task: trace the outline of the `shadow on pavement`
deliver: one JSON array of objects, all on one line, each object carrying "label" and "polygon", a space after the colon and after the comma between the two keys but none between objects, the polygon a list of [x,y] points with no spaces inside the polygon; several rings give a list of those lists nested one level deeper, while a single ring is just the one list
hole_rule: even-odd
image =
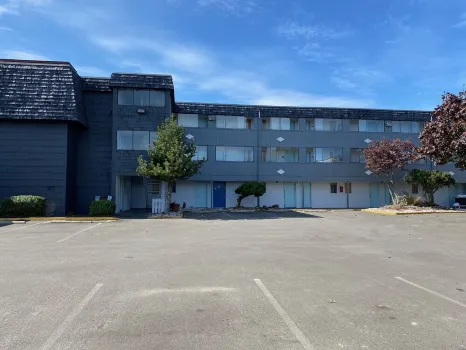
[{"label": "shadow on pavement", "polygon": [[138,209],[127,211],[125,211],[121,212],[115,215],[120,219],[146,219],[150,217],[151,216],[151,212],[150,210],[142,209],[139,210]]},{"label": "shadow on pavement", "polygon": [[285,210],[283,211],[278,211],[270,212],[264,211],[258,212],[254,211],[248,212],[216,212],[212,213],[206,212],[190,212],[186,211],[184,214],[184,219],[205,220],[226,220],[224,221],[233,220],[263,220],[293,218],[321,218],[320,216],[309,214],[311,213],[296,212],[291,210],[287,211]]},{"label": "shadow on pavement", "polygon": [[13,224],[13,222],[4,221],[2,222],[0,218],[0,228],[3,227],[8,226]]}]

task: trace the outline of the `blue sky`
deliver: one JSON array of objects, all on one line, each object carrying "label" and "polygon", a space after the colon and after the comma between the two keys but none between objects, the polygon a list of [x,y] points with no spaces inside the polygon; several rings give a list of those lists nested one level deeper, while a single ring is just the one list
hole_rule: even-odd
[{"label": "blue sky", "polygon": [[466,80],[466,0],[325,0],[116,0],[0,0],[0,57],[11,58],[64,60],[72,63],[81,75],[107,76],[112,72],[168,73],[174,75],[176,100],[183,101],[311,106],[368,107],[399,109],[430,109],[439,103],[443,91],[459,92]]}]

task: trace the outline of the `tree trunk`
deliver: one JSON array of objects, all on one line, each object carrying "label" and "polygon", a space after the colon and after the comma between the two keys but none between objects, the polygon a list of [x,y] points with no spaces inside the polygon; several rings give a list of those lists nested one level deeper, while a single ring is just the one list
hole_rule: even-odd
[{"label": "tree trunk", "polygon": [[166,210],[167,212],[171,211],[171,205],[172,187],[172,183],[168,182],[167,181],[167,185],[166,202]]},{"label": "tree trunk", "polygon": [[237,200],[237,207],[240,208],[241,206],[241,204],[242,200],[246,197],[240,196],[239,196]]},{"label": "tree trunk", "polygon": [[396,201],[396,191],[395,184],[392,178],[390,177],[389,177],[386,182],[387,188],[388,188],[392,203],[393,204],[397,204]]},{"label": "tree trunk", "polygon": [[434,203],[434,192],[425,192],[426,200],[429,205],[433,205]]}]

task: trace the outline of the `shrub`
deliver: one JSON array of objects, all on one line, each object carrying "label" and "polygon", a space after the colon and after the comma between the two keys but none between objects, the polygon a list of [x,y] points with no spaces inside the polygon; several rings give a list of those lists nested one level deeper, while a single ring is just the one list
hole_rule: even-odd
[{"label": "shrub", "polygon": [[109,200],[95,200],[91,203],[90,208],[90,216],[113,216],[116,208],[115,203]]},{"label": "shrub", "polygon": [[5,199],[0,199],[0,217],[9,217],[12,209],[12,202],[10,198],[3,198]]},{"label": "shrub", "polygon": [[12,197],[0,200],[0,216],[7,217],[7,216],[14,217],[45,216],[46,206],[45,198],[40,196],[26,195],[20,195],[18,196],[12,196]]},{"label": "shrub", "polygon": [[258,197],[262,196],[266,191],[266,187],[265,183],[259,182],[247,182],[242,184],[237,188],[235,189],[235,193],[239,195],[238,199],[237,200],[237,207],[241,207],[241,203],[243,199],[249,196],[253,196]]}]

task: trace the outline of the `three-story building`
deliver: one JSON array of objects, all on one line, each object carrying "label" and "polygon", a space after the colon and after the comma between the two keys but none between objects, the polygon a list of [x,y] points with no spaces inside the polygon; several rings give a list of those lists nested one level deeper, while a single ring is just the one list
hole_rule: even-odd
[{"label": "three-story building", "polygon": [[[417,144],[420,131],[431,118],[431,112],[367,109],[281,107],[176,102],[172,77],[167,75],[113,73],[109,78],[80,77],[68,62],[0,60],[0,198],[15,194],[35,194],[47,197],[49,214],[62,215],[69,212],[84,213],[95,196],[111,196],[117,204],[117,211],[150,208],[152,199],[162,196],[164,188],[161,182],[139,177],[136,172],[137,160],[157,137],[157,126],[172,114],[185,129],[187,140],[194,140],[197,146],[196,159],[206,159],[200,173],[187,181],[179,181],[174,187],[173,199],[190,207],[230,207],[236,204],[235,189],[244,181],[261,181],[266,183],[266,194],[259,199],[249,197],[242,202],[247,206],[266,205],[294,208],[354,208],[377,207],[388,203],[388,195],[380,179],[369,172],[365,167],[362,151],[370,141],[385,138],[410,139]],[[466,192],[466,175],[452,166],[438,167],[428,160],[407,166],[451,171],[458,182],[457,186],[440,190],[435,198],[440,205],[451,205],[456,194]],[[418,187],[404,185],[400,176],[398,189],[420,195]]]}]

